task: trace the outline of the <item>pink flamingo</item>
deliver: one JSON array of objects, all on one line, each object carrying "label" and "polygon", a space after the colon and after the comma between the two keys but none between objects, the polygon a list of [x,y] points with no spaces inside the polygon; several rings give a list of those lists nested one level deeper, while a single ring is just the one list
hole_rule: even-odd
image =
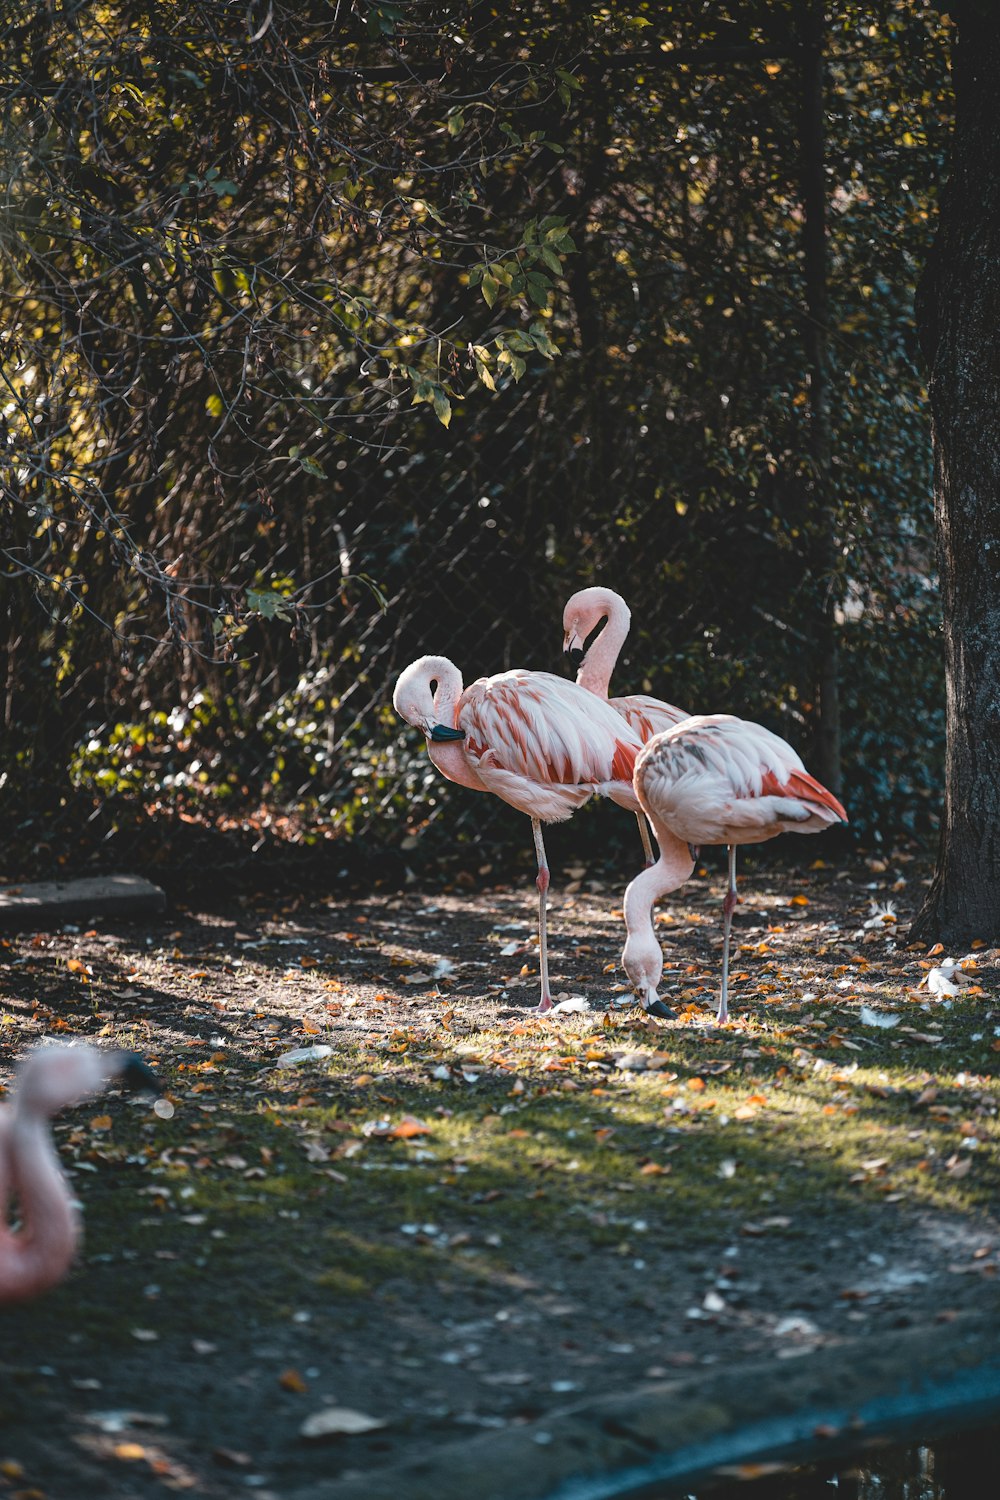
[{"label": "pink flamingo", "polygon": [[161,1092],[156,1078],[136,1054],[82,1046],[42,1048],[30,1054],[20,1066],[11,1101],[0,1109],[0,1212],[5,1215],[11,1194],[17,1197],[23,1222],[17,1233],[0,1221],[0,1304],[26,1300],[59,1281],[67,1272],[81,1237],[80,1217],[53,1145],[47,1120],[60,1109],[78,1103],[101,1090],[116,1076],[128,1087]]},{"label": "pink flamingo", "polygon": [[764,841],[784,832],[815,833],[848,817],[841,803],[806,771],[800,758],[783,739],[757,724],[728,715],[695,716],[648,741],[635,761],[634,785],[638,801],[651,822],[660,847],[659,861],[632,880],[624,895],[627,938],[622,961],[647,1010],[672,1015],[659,1000],[657,991],[664,959],[653,929],[652,910],[655,900],[678,888],[692,873],[698,845],[723,844],[729,845],[729,886],[724,901],[724,950],[718,1022],[727,1020],[730,933],[736,900],[736,849],[739,844]]},{"label": "pink flamingo", "polygon": [[459,669],[445,657],[426,656],[407,666],[396,683],[392,704],[401,718],[426,733],[431,761],[447,779],[474,789],[492,792],[531,818],[538,871],[539,912],[538,917],[541,992],[538,1014],[551,1009],[547,947],[546,894],[550,881],[541,824],[565,820],[596,792],[636,812],[639,806],[632,784],[632,772],[641,741],[618,714],[576,685],[548,673],[517,670],[479,679],[464,689]]},{"label": "pink flamingo", "polygon": [[[610,679],[630,627],[631,613],[625,600],[613,590],[601,587],[590,587],[573,594],[564,608],[564,650],[578,668],[576,680],[578,685],[610,703],[644,742],[690,717],[686,712],[663,700],[639,694],[609,699]],[[646,819],[639,811],[636,815],[647,866],[653,865],[653,854]],[[587,648],[587,639],[603,619],[604,627]]]}]

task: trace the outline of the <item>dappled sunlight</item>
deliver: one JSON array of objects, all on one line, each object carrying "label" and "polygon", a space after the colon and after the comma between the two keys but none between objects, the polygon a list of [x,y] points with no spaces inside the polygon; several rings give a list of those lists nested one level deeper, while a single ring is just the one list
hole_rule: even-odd
[{"label": "dappled sunlight", "polygon": [[575,1394],[726,1361],[795,1357],[854,1337],[957,1316],[996,1284],[1000,1235],[993,1213],[999,1187],[993,949],[960,955],[970,979],[955,996],[930,994],[925,981],[942,957],[899,947],[892,922],[866,926],[883,886],[863,864],[846,871],[782,869],[741,882],[730,1023],[714,1023],[719,947],[718,878],[697,875],[661,912],[674,1023],[645,1016],[631,998],[617,964],[622,922],[614,896],[581,891],[552,900],[556,988],[590,1008],[552,1017],[533,1016],[535,955],[521,892],[394,894],[305,911],[258,903],[233,918],[190,914],[158,924],[4,940],[2,1038],[8,1059],[41,1037],[77,1035],[138,1047],[167,1082],[172,1119],[116,1102],[60,1117],[55,1135],[87,1212],[84,1262],[54,1298],[6,1315],[43,1359],[76,1380],[101,1379],[103,1400],[157,1406],[137,1353],[145,1340],[180,1371],[204,1369],[217,1391],[184,1430],[240,1434],[222,1396],[229,1383],[281,1408],[273,1436],[284,1465],[309,1404],[341,1399],[348,1368],[353,1404],[380,1419],[394,1410],[426,1423],[516,1424]]}]

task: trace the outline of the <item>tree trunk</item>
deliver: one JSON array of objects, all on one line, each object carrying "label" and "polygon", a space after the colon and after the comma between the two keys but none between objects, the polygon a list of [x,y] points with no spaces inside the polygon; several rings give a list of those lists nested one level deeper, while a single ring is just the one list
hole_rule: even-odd
[{"label": "tree trunk", "polygon": [[1000,134],[997,130],[997,102],[1000,97],[1000,8],[971,0],[949,7],[959,26],[954,58],[956,116],[951,173],[934,246],[917,300],[918,325],[928,370],[935,456],[935,496],[944,629],[947,699],[945,802],[937,872],[911,935],[958,945],[975,938],[1000,940],[1000,336]]},{"label": "tree trunk", "polygon": [[836,796],[842,791],[838,629],[836,621],[836,540],[830,478],[830,443],[828,373],[828,321],[825,144],[825,0],[811,0],[801,19],[802,62],[801,79],[801,186],[803,209],[803,247],[806,305],[804,340],[809,378],[810,424],[810,496],[814,536],[812,571],[817,587],[815,633],[816,656],[817,738],[814,767],[819,778]]}]

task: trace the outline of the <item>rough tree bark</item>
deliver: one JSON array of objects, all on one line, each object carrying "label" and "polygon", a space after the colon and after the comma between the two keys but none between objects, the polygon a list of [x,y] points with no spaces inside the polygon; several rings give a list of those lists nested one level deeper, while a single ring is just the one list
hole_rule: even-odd
[{"label": "rough tree bark", "polygon": [[971,939],[1000,940],[1000,133],[997,128],[997,103],[1000,98],[1000,6],[978,0],[948,6],[959,27],[953,61],[956,113],[951,172],[934,247],[918,294],[917,317],[927,366],[934,435],[936,515],[944,625],[947,697],[945,802],[937,869],[930,891],[911,931],[915,938],[962,945]]},{"label": "rough tree bark", "polygon": [[826,0],[809,0],[800,17],[801,63],[801,177],[806,314],[803,330],[809,381],[810,421],[809,435],[811,475],[809,488],[814,536],[812,569],[816,582],[814,637],[818,711],[815,769],[821,781],[838,796],[842,790],[839,638],[836,614],[837,545],[831,480],[830,451],[827,238],[825,147]]}]

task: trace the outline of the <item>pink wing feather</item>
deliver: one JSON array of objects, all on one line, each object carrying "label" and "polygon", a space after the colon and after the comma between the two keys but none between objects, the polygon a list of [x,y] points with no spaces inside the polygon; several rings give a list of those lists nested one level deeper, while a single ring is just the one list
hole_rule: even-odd
[{"label": "pink wing feather", "polygon": [[690,717],[688,713],[664,701],[648,696],[639,694],[609,699],[610,704],[626,721],[644,743],[657,734],[662,733]]},{"label": "pink wing feather", "polygon": [[783,831],[813,832],[847,816],[840,802],[807,773],[793,747],[763,727],[728,715],[694,716],[647,743],[636,762],[636,788],[641,802],[652,818],[661,820],[676,836],[695,844],[735,843],[765,839]]},{"label": "pink wing feather", "polygon": [[473,682],[463,695],[456,720],[466,734],[465,752],[484,785],[529,814],[550,821],[567,816],[596,790],[620,785],[622,795],[631,795],[631,778],[640,742],[612,707],[575,684],[550,674],[517,670]]}]

